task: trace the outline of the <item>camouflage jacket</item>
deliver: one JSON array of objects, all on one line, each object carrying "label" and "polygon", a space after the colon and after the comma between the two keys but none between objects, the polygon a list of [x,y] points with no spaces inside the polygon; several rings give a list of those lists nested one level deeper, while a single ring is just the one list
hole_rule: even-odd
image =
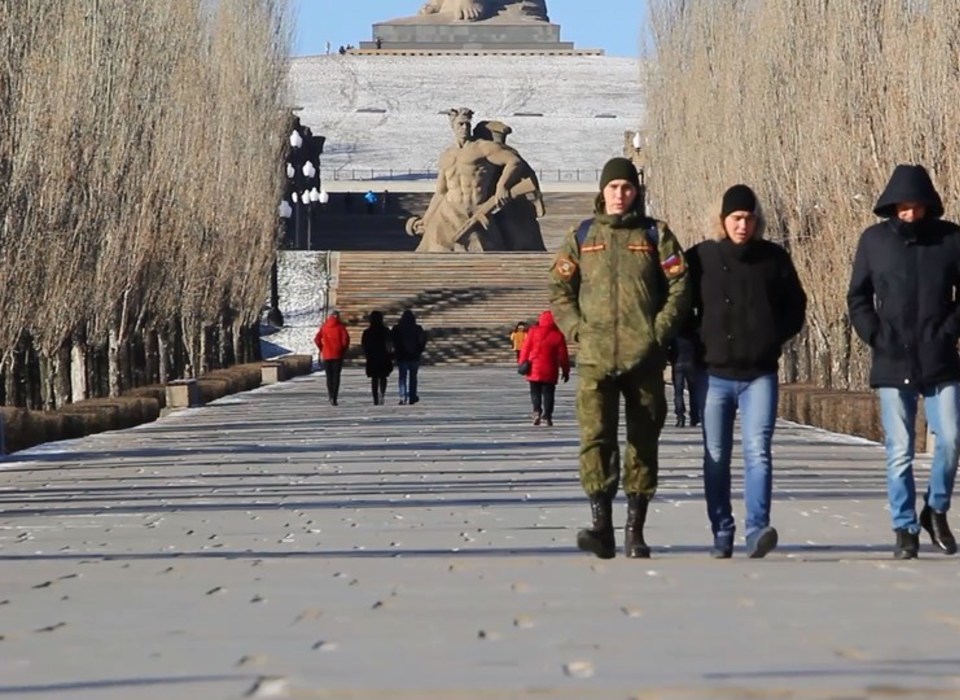
[{"label": "camouflage jacket", "polygon": [[665,349],[685,320],[690,310],[692,295],[686,263],[680,244],[665,223],[631,212],[624,216],[597,214],[582,244],[578,242],[576,230],[571,231],[558,251],[550,273],[551,306],[556,322],[567,338],[579,343],[577,363],[612,374],[625,372],[653,357],[661,369],[666,361]]}]

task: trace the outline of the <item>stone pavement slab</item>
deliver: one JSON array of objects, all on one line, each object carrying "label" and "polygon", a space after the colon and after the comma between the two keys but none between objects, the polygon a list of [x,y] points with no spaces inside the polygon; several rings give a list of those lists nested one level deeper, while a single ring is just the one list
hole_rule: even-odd
[{"label": "stone pavement slab", "polygon": [[920,561],[893,561],[880,446],[783,422],[775,436],[775,520],[783,546],[764,560],[711,560],[699,469],[699,434],[669,427],[662,436],[662,486],[648,525],[654,559],[598,561],[574,550],[575,532],[590,516],[578,483],[572,383],[558,388],[558,420],[554,428],[530,426],[526,384],[508,368],[426,368],[421,371],[421,404],[372,406],[362,372],[346,371],[340,407],[327,405],[321,375],[302,378],[168,416],[154,424],[10,456],[0,464],[0,698],[134,699],[173,698],[761,698],[960,697],[960,613],[957,609],[958,558],[938,555],[925,540]]}]

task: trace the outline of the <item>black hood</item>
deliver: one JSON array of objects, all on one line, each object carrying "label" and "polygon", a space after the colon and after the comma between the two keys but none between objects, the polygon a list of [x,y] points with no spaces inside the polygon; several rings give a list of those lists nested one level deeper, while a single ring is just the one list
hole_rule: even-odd
[{"label": "black hood", "polygon": [[903,202],[917,202],[924,205],[927,209],[926,219],[938,219],[943,215],[944,211],[941,197],[936,190],[925,168],[920,165],[912,165],[900,164],[895,169],[886,187],[877,202],[873,210],[876,215],[886,218],[892,218],[896,216],[896,204]]}]

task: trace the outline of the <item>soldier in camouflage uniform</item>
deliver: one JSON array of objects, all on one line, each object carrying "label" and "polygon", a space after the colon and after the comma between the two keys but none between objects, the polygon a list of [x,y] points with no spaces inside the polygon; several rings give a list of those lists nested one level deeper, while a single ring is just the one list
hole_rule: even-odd
[{"label": "soldier in camouflage uniform", "polygon": [[624,397],[627,428],[627,445],[623,462],[623,488],[628,498],[625,556],[647,558],[651,553],[642,536],[648,505],[656,490],[658,470],[658,439],[666,417],[665,385],[666,347],[684,321],[692,304],[686,265],[679,243],[664,222],[649,218],[642,212],[638,172],[629,160],[615,157],[603,167],[595,216],[570,233],[556,255],[550,275],[551,305],[555,320],[567,338],[579,344],[577,406],[580,429],[580,479],[591,504],[593,528],[579,531],[577,546],[602,558],[614,558],[616,549],[612,520],[612,501],[618,489],[620,462],[617,434],[620,396]]}]

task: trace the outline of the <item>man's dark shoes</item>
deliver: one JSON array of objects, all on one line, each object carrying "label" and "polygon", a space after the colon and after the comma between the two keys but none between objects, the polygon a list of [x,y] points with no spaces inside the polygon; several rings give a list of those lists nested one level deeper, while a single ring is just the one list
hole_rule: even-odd
[{"label": "man's dark shoes", "polygon": [[582,551],[589,552],[602,559],[610,559],[615,557],[616,547],[612,522],[612,498],[605,495],[591,495],[590,500],[593,528],[579,530],[577,537],[577,546]]},{"label": "man's dark shoes", "polygon": [[679,428],[681,428],[685,427],[685,417],[683,416],[677,416],[675,426]]},{"label": "man's dark shoes", "polygon": [[929,535],[932,543],[945,554],[951,555],[957,553],[957,544],[947,522],[946,513],[940,513],[925,505],[919,516],[919,523]]},{"label": "man's dark shoes", "polygon": [[919,535],[915,533],[911,533],[906,529],[895,529],[896,541],[894,552],[894,558],[902,560],[918,558],[919,546]]},{"label": "man's dark shoes", "polygon": [[553,419],[549,417],[543,419],[546,426],[551,427],[553,426]]},{"label": "man's dark shoes", "polygon": [[748,554],[749,558],[763,558],[778,545],[778,534],[775,528],[768,526],[759,530],[748,537],[747,544]]},{"label": "man's dark shoes", "polygon": [[646,496],[638,494],[628,494],[628,507],[624,545],[625,556],[629,558],[650,558],[652,552],[645,542],[643,531],[648,510],[649,500]]},{"label": "man's dark shoes", "polygon": [[732,557],[734,544],[734,534],[732,533],[720,533],[714,536],[714,543],[710,553],[711,557],[717,559],[726,559]]},{"label": "man's dark shoes", "polygon": [[533,419],[532,424],[535,426],[539,426],[541,423],[541,415],[538,411],[533,414]]}]

